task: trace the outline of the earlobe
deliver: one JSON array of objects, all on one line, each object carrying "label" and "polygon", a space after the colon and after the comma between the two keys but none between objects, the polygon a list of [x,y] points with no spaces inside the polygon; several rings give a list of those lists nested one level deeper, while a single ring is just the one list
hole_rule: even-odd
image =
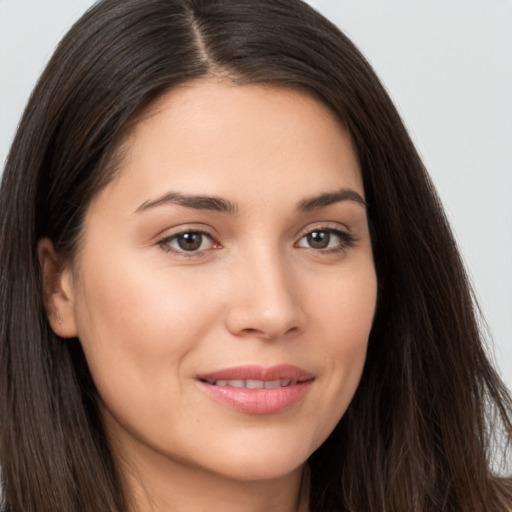
[{"label": "earlobe", "polygon": [[43,298],[49,323],[52,329],[57,335],[65,338],[77,337],[77,328],[74,305],[74,289],[70,265],[65,262],[56,252],[50,239],[44,238],[39,241],[37,249],[43,284]]}]

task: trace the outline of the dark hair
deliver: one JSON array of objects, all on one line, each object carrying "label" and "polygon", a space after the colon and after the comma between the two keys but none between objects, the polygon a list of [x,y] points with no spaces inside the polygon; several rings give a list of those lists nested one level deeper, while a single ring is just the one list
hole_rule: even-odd
[{"label": "dark hair", "polygon": [[48,236],[60,254],[71,255],[79,239],[83,217],[91,198],[114,176],[122,139],[146,106],[174,85],[209,76],[222,76],[240,84],[276,84],[304,90],[324,102],[348,129],[356,147],[362,171],[379,286],[378,304],[361,383],[348,410],[327,441],[310,458],[312,511],[499,511],[512,501],[512,486],[492,473],[492,441],[497,432],[503,432],[503,451],[512,439],[512,400],[485,355],[467,277],[437,195],[391,101],[363,56],[337,28],[300,0],[103,0],[86,13],[63,39],[39,81],[26,108],[8,158],[0,193],[0,454],[4,507],[13,512],[125,511],[125,494],[104,434],[94,386],[78,340],[63,342],[50,328],[46,314],[36,249],[38,240]]}]

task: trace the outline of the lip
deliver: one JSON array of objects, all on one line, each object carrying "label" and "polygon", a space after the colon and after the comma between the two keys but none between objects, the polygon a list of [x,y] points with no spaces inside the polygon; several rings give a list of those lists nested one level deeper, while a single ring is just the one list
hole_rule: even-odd
[{"label": "lip", "polygon": [[[223,404],[245,413],[262,415],[269,414],[275,414],[291,407],[301,401],[307,393],[314,381],[314,377],[310,372],[293,365],[286,364],[269,367],[251,365],[228,368],[196,376],[198,385],[211,398]],[[246,387],[234,387],[227,385],[214,385],[214,381],[251,381],[291,381],[287,386],[268,389],[250,389]]]},{"label": "lip", "polygon": [[205,381],[228,380],[262,380],[270,381],[280,379],[284,379],[294,381],[306,381],[312,379],[313,375],[309,372],[299,367],[288,364],[284,364],[267,367],[256,365],[248,365],[223,369],[209,373],[198,375],[197,378]]}]

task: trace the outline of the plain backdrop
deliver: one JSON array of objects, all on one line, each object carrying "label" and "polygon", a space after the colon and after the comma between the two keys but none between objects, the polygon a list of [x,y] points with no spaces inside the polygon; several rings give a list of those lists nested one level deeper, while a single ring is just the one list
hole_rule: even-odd
[{"label": "plain backdrop", "polygon": [[[512,30],[512,0],[311,0],[310,3],[343,29],[366,56],[381,78],[398,108],[434,180],[453,226],[481,306],[494,340],[492,351],[507,385],[512,388]],[[33,86],[57,43],[71,25],[93,2],[88,0],[0,0],[0,158],[3,164],[18,121]]]}]

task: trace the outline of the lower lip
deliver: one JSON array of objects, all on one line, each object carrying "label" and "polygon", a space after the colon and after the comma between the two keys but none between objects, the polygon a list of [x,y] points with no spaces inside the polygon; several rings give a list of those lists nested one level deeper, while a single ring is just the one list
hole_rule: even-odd
[{"label": "lower lip", "polygon": [[301,401],[309,390],[313,380],[306,381],[283,387],[271,389],[256,389],[240,388],[225,386],[216,386],[203,381],[197,381],[202,389],[211,397],[215,400],[225,404],[245,413],[254,414],[265,415],[278,413],[291,407]]}]

